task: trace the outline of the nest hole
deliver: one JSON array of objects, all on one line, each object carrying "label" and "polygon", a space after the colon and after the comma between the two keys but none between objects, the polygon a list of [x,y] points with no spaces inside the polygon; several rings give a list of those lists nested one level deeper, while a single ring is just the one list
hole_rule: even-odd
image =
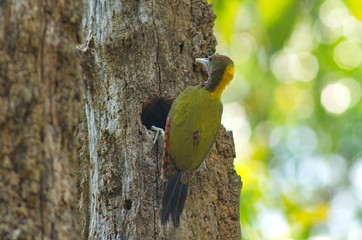
[{"label": "nest hole", "polygon": [[143,110],[141,115],[141,119],[142,123],[147,129],[151,129],[152,126],[156,126],[156,127],[164,129],[166,122],[167,116],[171,106],[171,104],[167,103],[165,100],[161,99],[152,102],[146,105]]}]

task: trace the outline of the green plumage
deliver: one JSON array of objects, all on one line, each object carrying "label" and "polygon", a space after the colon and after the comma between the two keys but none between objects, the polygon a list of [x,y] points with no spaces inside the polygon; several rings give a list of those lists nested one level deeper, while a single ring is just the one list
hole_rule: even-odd
[{"label": "green plumage", "polygon": [[161,166],[161,177],[168,180],[162,199],[161,220],[161,224],[167,224],[170,215],[175,228],[179,226],[181,216],[187,196],[188,188],[188,180],[193,172],[202,164],[214,142],[221,124],[221,119],[223,108],[220,99],[225,86],[232,80],[234,73],[234,66],[231,59],[222,55],[215,55],[209,58],[196,58],[196,62],[203,65],[209,74],[209,79],[199,86],[186,88],[175,100],[169,113],[165,128],[164,143],[164,157]]},{"label": "green plumage", "polygon": [[222,104],[220,100],[212,96],[209,91],[197,86],[195,87],[188,87],[177,97],[169,113],[169,119],[171,119],[170,136],[170,155],[176,166],[181,171],[197,169],[205,159],[214,142],[221,124],[222,108]]}]

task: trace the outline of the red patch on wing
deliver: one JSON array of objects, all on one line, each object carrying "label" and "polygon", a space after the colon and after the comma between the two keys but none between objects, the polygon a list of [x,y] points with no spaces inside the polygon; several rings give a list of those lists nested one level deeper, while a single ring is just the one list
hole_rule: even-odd
[{"label": "red patch on wing", "polygon": [[171,146],[170,135],[171,119],[169,118],[166,123],[165,129],[164,140],[164,152],[163,159],[161,162],[161,178],[167,180],[174,174],[175,170],[175,165],[171,158],[170,151]]},{"label": "red patch on wing", "polygon": [[194,146],[199,144],[201,136],[201,130],[196,130],[198,131],[193,132],[193,142]]}]

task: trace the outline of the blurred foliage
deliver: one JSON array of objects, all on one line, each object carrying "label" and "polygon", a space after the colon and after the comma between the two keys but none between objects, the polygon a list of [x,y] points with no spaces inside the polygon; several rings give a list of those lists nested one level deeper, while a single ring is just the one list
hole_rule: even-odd
[{"label": "blurred foliage", "polygon": [[234,166],[244,181],[240,202],[240,217],[243,239],[257,240],[262,239],[354,240],[362,239],[362,108],[361,100],[362,56],[362,4],[359,0],[211,0],[216,13],[215,34],[218,40],[217,52],[230,56],[234,61],[236,68],[235,78],[223,96],[224,108],[223,124],[234,133],[237,155]]},{"label": "blurred foliage", "polygon": [[348,7],[352,13],[357,19],[362,20],[362,5],[360,1],[361,0],[347,0],[346,2]]}]

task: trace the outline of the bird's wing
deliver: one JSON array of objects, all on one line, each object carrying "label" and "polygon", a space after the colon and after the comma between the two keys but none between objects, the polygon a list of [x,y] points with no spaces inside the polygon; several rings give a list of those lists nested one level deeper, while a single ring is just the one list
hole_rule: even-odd
[{"label": "bird's wing", "polygon": [[170,124],[170,155],[177,168],[181,170],[190,170],[197,169],[203,161],[208,153],[215,139],[220,126],[222,110],[222,105],[220,101],[212,97],[208,91],[197,87],[188,87],[185,91],[181,93],[175,101],[169,114]]}]

